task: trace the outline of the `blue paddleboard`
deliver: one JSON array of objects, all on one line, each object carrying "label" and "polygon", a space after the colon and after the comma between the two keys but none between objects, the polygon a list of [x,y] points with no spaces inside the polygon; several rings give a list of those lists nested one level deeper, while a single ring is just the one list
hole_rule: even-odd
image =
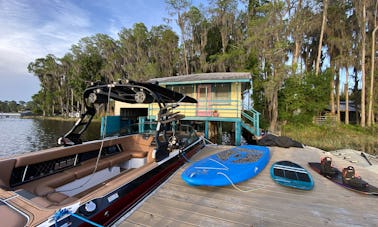
[{"label": "blue paddleboard", "polygon": [[298,189],[307,190],[311,190],[314,186],[314,182],[312,177],[310,173],[305,169],[299,165],[295,163],[288,161],[280,161],[275,163],[271,166],[270,173],[273,180],[277,183],[281,185]]},{"label": "blue paddleboard", "polygon": [[267,164],[270,158],[270,153],[269,148],[263,146],[247,145],[242,145],[211,155],[192,164],[182,173],[181,178],[188,184],[194,186],[225,186],[245,181],[255,176],[261,172]]}]

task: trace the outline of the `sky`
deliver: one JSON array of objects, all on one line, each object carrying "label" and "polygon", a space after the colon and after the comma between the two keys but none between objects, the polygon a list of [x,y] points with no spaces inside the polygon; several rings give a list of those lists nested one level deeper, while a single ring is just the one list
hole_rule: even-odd
[{"label": "sky", "polygon": [[[131,28],[136,23],[142,22],[149,28],[166,23],[163,18],[170,18],[165,0],[0,0],[0,101],[32,101],[31,97],[41,89],[38,78],[32,74],[28,73],[27,66],[37,58],[44,57],[48,54],[53,54],[58,57],[62,57],[65,53],[69,52],[71,46],[78,43],[81,38],[90,36],[100,33],[107,34],[117,39],[117,33],[123,28]],[[174,21],[169,24],[173,30],[178,31]]]}]

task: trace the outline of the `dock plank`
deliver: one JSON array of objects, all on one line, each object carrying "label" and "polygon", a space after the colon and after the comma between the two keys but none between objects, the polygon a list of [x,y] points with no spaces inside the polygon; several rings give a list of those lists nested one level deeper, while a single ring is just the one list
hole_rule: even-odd
[{"label": "dock plank", "polygon": [[[147,199],[131,214],[125,219],[119,222],[114,226],[378,226],[378,206],[377,208],[378,197],[362,195],[349,190],[344,189],[309,169],[307,162],[318,162],[323,155],[332,156],[337,166],[348,166],[349,162],[318,149],[309,147],[302,148],[284,148],[272,147],[271,152],[271,159],[266,167],[259,175],[252,179],[237,185],[240,190],[251,190],[247,192],[243,192],[230,186],[224,187],[195,187],[189,186],[181,180],[181,174],[189,163],[179,170],[163,185]],[[290,160],[301,165],[309,170],[315,181],[315,188],[311,191],[305,191],[284,187],[277,184],[270,178],[269,167],[278,160]],[[368,181],[375,183],[378,179],[376,169],[372,172],[372,167],[355,166],[356,170]],[[208,155],[230,148],[226,146],[209,146],[191,160],[198,160]]]}]

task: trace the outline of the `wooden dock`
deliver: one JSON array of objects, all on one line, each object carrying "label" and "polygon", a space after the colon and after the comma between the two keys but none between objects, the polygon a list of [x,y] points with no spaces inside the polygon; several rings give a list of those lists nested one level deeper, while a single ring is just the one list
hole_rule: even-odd
[{"label": "wooden dock", "polygon": [[[366,165],[363,158],[352,161],[339,154],[329,153],[312,147],[300,148],[284,148],[272,147],[271,152],[271,159],[268,165],[258,176],[236,186],[243,190],[249,190],[249,192],[242,192],[231,186],[227,187],[192,187],[185,184],[181,179],[181,174],[187,165],[180,169],[164,184],[137,207],[132,213],[118,221],[114,226],[246,226],[378,226],[378,196],[366,196],[343,188],[330,181],[308,168],[308,162],[320,162],[320,157],[329,156],[333,158],[334,165],[339,168],[353,165],[360,176],[371,184],[378,186],[378,160],[372,160],[374,166]],[[289,160],[297,163],[308,169],[314,178],[315,186],[312,191],[304,191],[283,187],[273,182],[270,176],[269,170],[272,163],[281,160]],[[213,153],[229,148],[225,146],[207,146],[202,152],[194,157],[193,161]]]}]

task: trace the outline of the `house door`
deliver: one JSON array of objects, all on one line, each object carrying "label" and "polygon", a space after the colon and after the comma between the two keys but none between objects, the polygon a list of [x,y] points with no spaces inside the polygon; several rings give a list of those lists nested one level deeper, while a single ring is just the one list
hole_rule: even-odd
[{"label": "house door", "polygon": [[211,116],[212,112],[211,107],[211,85],[198,85],[197,96],[197,102],[198,100],[197,107],[197,116]]}]

